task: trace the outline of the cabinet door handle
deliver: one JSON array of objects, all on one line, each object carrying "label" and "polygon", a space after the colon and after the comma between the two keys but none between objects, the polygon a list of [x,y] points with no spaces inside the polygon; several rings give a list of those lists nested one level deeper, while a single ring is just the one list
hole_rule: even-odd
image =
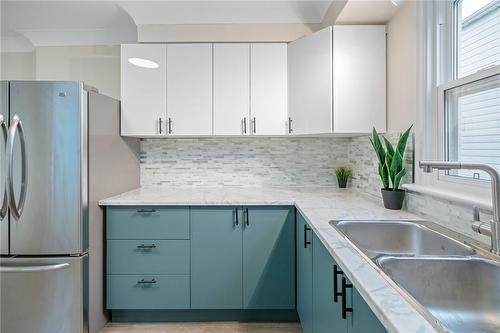
[{"label": "cabinet door handle", "polygon": [[255,135],[256,131],[256,117],[253,117],[253,132]]},{"label": "cabinet door handle", "polygon": [[304,224],[304,248],[306,248],[308,247],[306,246],[311,244],[311,242],[307,240],[307,233],[310,229],[311,230],[307,225],[308,224]]},{"label": "cabinet door handle", "polygon": [[158,122],[159,126],[158,126],[159,128],[159,134],[162,134],[162,119],[160,116]]},{"label": "cabinet door handle", "polygon": [[137,213],[142,214],[148,214],[155,213],[156,211],[156,209],[139,209],[138,208]]},{"label": "cabinet door handle", "polygon": [[168,121],[168,134],[172,134],[172,120],[169,116]]},{"label": "cabinet door handle", "polygon": [[235,226],[238,226],[239,224],[238,213],[238,209],[236,208],[234,208],[233,213],[234,214],[233,217]]},{"label": "cabinet door handle", "polygon": [[292,119],[290,116],[288,119],[288,132],[290,135],[293,131],[292,124]]},{"label": "cabinet door handle", "polygon": [[142,244],[137,246],[137,249],[144,250],[151,250],[156,248],[156,245],[154,244],[148,245]]},{"label": "cabinet door handle", "polygon": [[249,217],[248,208],[245,208],[244,211],[244,222],[246,226],[249,226]]},{"label": "cabinet door handle", "polygon": [[157,281],[153,278],[154,279],[148,280],[142,279],[137,282],[137,284],[142,285],[149,285],[156,284]]},{"label": "cabinet door handle", "polygon": [[243,130],[243,134],[247,134],[247,121],[245,116],[242,121],[242,125],[243,129],[241,130]]},{"label": "cabinet door handle", "polygon": [[343,271],[339,269],[337,265],[334,265],[333,268],[333,280],[334,298],[334,302],[337,303],[338,301],[338,297],[342,295],[343,293],[338,291],[338,275],[344,276],[343,275]]},{"label": "cabinet door handle", "polygon": [[352,313],[353,312],[353,308],[351,307],[347,307],[347,294],[346,290],[348,289],[352,289],[353,285],[351,283],[347,283],[346,278],[344,277],[342,277],[342,318],[345,319],[347,318],[347,314],[348,312]]}]

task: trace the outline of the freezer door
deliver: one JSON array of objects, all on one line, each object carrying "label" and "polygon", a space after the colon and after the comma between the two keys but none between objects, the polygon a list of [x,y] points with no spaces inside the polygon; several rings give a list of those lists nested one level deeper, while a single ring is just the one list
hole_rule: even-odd
[{"label": "freezer door", "polygon": [[6,132],[9,120],[9,81],[0,81],[0,155],[0,255],[9,255],[9,221],[7,209],[7,204],[5,192],[5,176],[6,172],[5,168],[6,164],[5,155]]},{"label": "freezer door", "polygon": [[[13,138],[13,169],[12,184],[6,184],[13,187],[14,199],[10,203],[10,247],[11,255],[56,255],[84,253],[87,249],[84,244],[87,203],[87,113],[86,100],[82,84],[78,82],[52,81],[10,81],[10,121],[9,138]],[[27,169],[26,202],[18,220],[11,205],[20,206],[22,175],[21,132],[24,132]],[[15,128],[15,119],[19,119],[22,125]],[[10,143],[8,139],[8,151]]]},{"label": "freezer door", "polygon": [[87,306],[87,279],[88,256],[79,257],[24,258],[0,258],[0,286],[1,290],[0,307],[0,333],[26,333],[30,332],[45,333],[87,333],[88,329],[86,312]]}]

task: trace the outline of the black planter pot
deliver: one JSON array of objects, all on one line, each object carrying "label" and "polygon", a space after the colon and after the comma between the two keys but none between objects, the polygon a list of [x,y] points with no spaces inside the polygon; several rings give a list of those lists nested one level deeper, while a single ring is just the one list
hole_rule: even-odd
[{"label": "black planter pot", "polygon": [[381,189],[382,196],[385,208],[393,210],[401,210],[402,208],[405,196],[405,191],[399,189],[395,191],[391,189]]},{"label": "black planter pot", "polygon": [[339,178],[337,176],[338,184],[339,188],[346,188],[347,186],[347,181],[348,181],[347,179]]}]

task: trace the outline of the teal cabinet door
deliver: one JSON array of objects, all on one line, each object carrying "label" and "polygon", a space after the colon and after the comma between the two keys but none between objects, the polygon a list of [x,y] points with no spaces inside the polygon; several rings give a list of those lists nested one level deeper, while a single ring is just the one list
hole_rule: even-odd
[{"label": "teal cabinet door", "polygon": [[312,237],[313,233],[302,216],[297,214],[296,249],[297,257],[297,308],[303,331],[303,333],[313,333],[313,328],[313,278]]},{"label": "teal cabinet door", "polygon": [[355,288],[352,288],[352,304],[353,312],[350,314],[348,314],[348,333],[362,333],[366,332],[375,333],[386,333],[387,331],[372,311],[368,305],[363,298]]},{"label": "teal cabinet door", "polygon": [[244,207],[243,240],[243,309],[295,309],[295,228],[294,224],[295,218],[295,209],[291,207]]},{"label": "teal cabinet door", "polygon": [[[347,320],[342,319],[342,300],[340,296],[335,297],[334,287],[337,287],[337,291],[340,293],[342,273],[337,274],[340,270],[333,259],[330,254],[316,235],[314,235],[313,240],[313,327],[314,333],[343,333],[347,332]],[[364,332],[371,332],[370,329]]]},{"label": "teal cabinet door", "polygon": [[243,305],[242,294],[242,222],[241,209],[230,207],[202,207],[198,208],[192,207],[191,212],[191,309],[241,309]]}]

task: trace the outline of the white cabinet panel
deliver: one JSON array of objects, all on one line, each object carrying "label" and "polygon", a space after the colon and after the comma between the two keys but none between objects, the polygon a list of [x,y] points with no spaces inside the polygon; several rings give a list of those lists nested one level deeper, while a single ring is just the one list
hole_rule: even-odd
[{"label": "white cabinet panel", "polygon": [[287,106],[287,45],[284,43],[259,43],[251,45],[250,61],[251,75],[250,85],[251,117],[252,122],[250,128],[253,135],[281,135],[286,134]]},{"label": "white cabinet panel", "polygon": [[309,134],[332,133],[332,26],[324,29],[288,44],[288,113],[292,120],[293,134]]},{"label": "white cabinet panel", "polygon": [[[121,135],[126,136],[140,136],[165,135],[164,128],[160,129],[160,117],[164,122],[166,115],[166,45],[154,44],[125,44],[121,46]],[[136,64],[129,62],[135,60]],[[145,61],[150,63],[140,64]]]},{"label": "white cabinet panel", "polygon": [[386,128],[386,47],[385,26],[335,26],[333,36],[334,90],[334,133],[369,133],[374,125],[379,132],[385,132]]},{"label": "white cabinet panel", "polygon": [[213,93],[214,103],[213,117],[214,121],[214,135],[239,135],[244,134],[243,119],[246,118],[247,126],[247,133],[249,133],[248,127],[250,104],[250,44],[239,44],[223,43],[223,44],[213,44],[214,81]]},{"label": "white cabinet panel", "polygon": [[166,91],[167,105],[167,115],[169,122],[167,126],[169,134],[176,135],[212,135],[212,44],[167,44],[167,87]]}]

